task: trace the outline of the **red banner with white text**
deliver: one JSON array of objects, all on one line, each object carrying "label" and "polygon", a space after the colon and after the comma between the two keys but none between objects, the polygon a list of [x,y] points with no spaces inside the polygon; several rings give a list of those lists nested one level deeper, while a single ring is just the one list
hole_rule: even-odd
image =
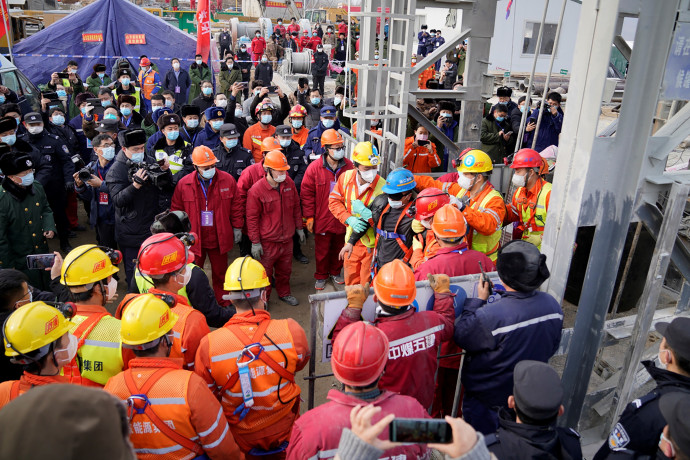
[{"label": "red banner with white text", "polygon": [[210,19],[209,0],[199,0],[197,6],[196,14],[197,26],[197,44],[196,53],[201,55],[204,62],[207,62],[209,57],[210,43]]}]

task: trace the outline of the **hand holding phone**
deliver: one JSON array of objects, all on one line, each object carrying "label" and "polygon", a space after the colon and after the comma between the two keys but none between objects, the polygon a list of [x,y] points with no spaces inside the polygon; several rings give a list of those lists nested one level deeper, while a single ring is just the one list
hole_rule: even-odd
[{"label": "hand holding phone", "polygon": [[32,269],[44,270],[49,269],[52,267],[55,260],[55,254],[34,254],[26,256],[27,268]]},{"label": "hand holding phone", "polygon": [[452,430],[450,424],[444,420],[431,419],[396,418],[391,423],[389,427],[389,438],[391,442],[420,443],[432,443],[447,444],[452,442]]},{"label": "hand holding phone", "polygon": [[480,298],[483,298],[483,300],[487,300],[489,296],[493,294],[493,287],[494,287],[492,282],[487,275],[483,268],[481,261],[478,262],[481,273],[481,288],[485,288],[488,292],[488,296],[487,294],[485,299],[484,296],[480,294]]}]

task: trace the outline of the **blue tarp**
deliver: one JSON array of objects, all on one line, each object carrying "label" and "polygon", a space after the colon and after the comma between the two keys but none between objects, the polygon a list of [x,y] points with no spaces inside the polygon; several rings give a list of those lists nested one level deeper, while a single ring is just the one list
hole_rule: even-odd
[{"label": "blue tarp", "polygon": [[[162,77],[171,67],[170,59],[177,57],[183,60],[181,65],[185,68],[193,62],[196,46],[196,39],[145,10],[125,0],[98,0],[58,21],[41,31],[19,42],[13,48],[16,66],[36,85],[47,83],[52,72],[61,71],[71,59],[79,63],[79,73],[83,81],[93,72],[93,65],[97,63],[105,63],[108,74],[116,59],[121,56],[128,58],[134,69],[138,69],[139,56],[146,55],[156,64]],[[146,44],[126,44],[125,34],[144,34]],[[103,42],[84,42],[81,34],[102,34]]]}]

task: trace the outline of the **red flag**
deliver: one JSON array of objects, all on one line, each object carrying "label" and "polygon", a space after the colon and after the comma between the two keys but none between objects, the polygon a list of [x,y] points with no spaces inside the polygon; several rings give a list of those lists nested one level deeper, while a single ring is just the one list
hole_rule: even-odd
[{"label": "red flag", "polygon": [[196,15],[197,23],[197,44],[196,53],[201,55],[205,63],[209,59],[210,43],[210,23],[209,0],[199,0],[198,2]]},{"label": "red flag", "polygon": [[[0,0],[0,7],[3,11],[0,11],[0,38],[6,35],[7,30],[9,30],[9,20],[10,18],[6,0]],[[3,19],[4,14],[4,21]]]}]

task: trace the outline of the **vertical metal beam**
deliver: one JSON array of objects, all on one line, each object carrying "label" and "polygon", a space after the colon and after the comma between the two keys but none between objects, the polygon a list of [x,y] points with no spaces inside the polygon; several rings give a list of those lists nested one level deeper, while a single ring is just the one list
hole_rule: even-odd
[{"label": "vertical metal beam", "polygon": [[663,283],[666,274],[685,205],[690,189],[690,185],[674,183],[671,188],[662,223],[650,264],[651,269],[647,277],[641,299],[644,303],[638,311],[632,334],[633,347],[628,349],[625,358],[620,379],[614,394],[615,411],[611,411],[605,425],[607,432],[618,419],[631,397],[632,392],[639,361],[643,354]]},{"label": "vertical metal beam", "polygon": [[[563,375],[566,411],[561,423],[571,427],[577,426],[597,352],[603,335],[604,321],[615,283],[616,276],[633,211],[634,202],[663,74],[679,0],[663,2],[641,2],[635,42],[617,133],[612,142],[602,143],[596,142],[587,163],[589,167],[595,166],[598,156],[605,153],[619,159],[620,169],[610,178],[601,194],[589,203],[577,203],[584,206],[596,206],[598,221],[602,222],[597,228],[593,241],[574,328],[571,350],[568,355]],[[588,10],[598,11],[596,22],[606,33],[593,47],[607,47],[606,59],[600,65],[590,62],[594,69],[607,64],[617,17],[618,2],[583,2],[580,24],[587,21]],[[597,100],[589,100],[591,105],[582,106],[582,112],[597,111],[589,122],[596,128],[602,91],[596,91]],[[603,88],[605,74],[597,79],[599,89]],[[560,206],[571,204],[561,200]],[[579,209],[568,206],[570,212]],[[594,35],[596,39],[598,30],[595,26]]]}]

